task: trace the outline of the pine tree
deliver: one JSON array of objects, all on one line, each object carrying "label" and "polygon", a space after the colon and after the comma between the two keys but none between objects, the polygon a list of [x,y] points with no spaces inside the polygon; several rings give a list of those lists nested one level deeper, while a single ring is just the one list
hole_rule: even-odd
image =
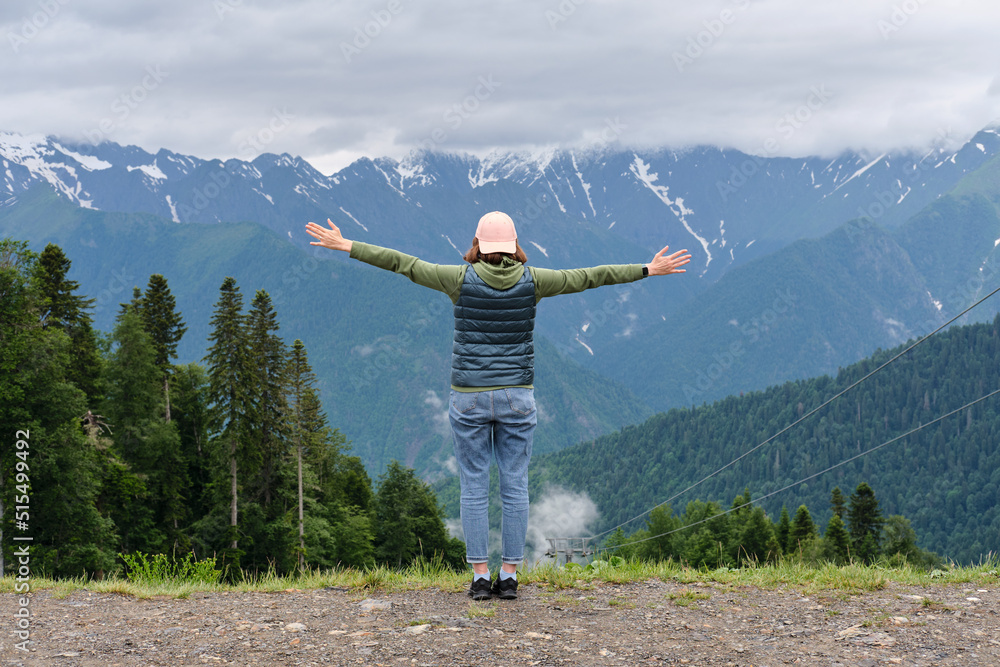
[{"label": "pine tree", "polygon": [[416,477],[413,470],[405,467],[393,460],[381,477],[375,500],[377,520],[376,545],[376,557],[378,561],[392,567],[401,567],[421,556],[431,559],[438,555],[444,556],[448,554],[449,541],[444,526],[442,509],[438,505],[434,492]]},{"label": "pine tree", "polygon": [[832,512],[838,516],[842,521],[845,519],[846,511],[846,500],[838,485],[832,491],[830,505]]},{"label": "pine tree", "polygon": [[143,305],[142,292],[138,286],[133,286],[132,298],[131,301],[120,303],[119,315],[123,314],[130,311],[137,313],[140,313]]},{"label": "pine tree", "polygon": [[640,539],[651,538],[636,545],[641,558],[652,561],[657,562],[680,557],[680,543],[683,537],[676,531],[682,526],[679,518],[675,516],[670,504],[656,506],[650,513],[649,517],[646,521],[647,528]]},{"label": "pine tree", "polygon": [[298,565],[300,570],[304,568],[305,561],[304,495],[303,490],[303,450],[305,431],[305,416],[303,410],[303,402],[307,391],[313,389],[315,382],[315,376],[309,364],[305,347],[301,340],[295,339],[289,360],[288,378],[291,419],[291,435],[296,451],[297,477],[298,525],[299,546],[298,553]]},{"label": "pine tree", "polygon": [[99,399],[100,392],[99,381],[102,360],[97,343],[97,337],[92,327],[93,321],[88,311],[92,309],[95,300],[78,295],[79,282],[66,279],[72,264],[59,246],[49,243],[38,257],[39,278],[38,282],[45,310],[43,320],[45,328],[55,327],[62,330],[69,336],[73,350],[66,378],[86,393],[88,402],[92,405]]},{"label": "pine tree", "polygon": [[280,483],[280,468],[287,450],[288,440],[288,404],[287,400],[288,356],[286,345],[277,333],[279,326],[276,313],[272,306],[270,297],[265,290],[257,290],[246,321],[246,333],[250,355],[256,375],[256,416],[253,430],[254,446],[261,456],[260,492],[265,508],[269,508],[273,497]]},{"label": "pine tree", "polygon": [[786,506],[782,505],[779,521],[775,530],[775,535],[783,553],[790,553],[794,550],[790,542],[789,538],[791,530],[791,520]]},{"label": "pine tree", "polygon": [[[124,551],[162,552],[171,546],[186,550],[189,540],[181,533],[180,524],[187,516],[186,500],[189,484],[176,425],[162,420],[163,397],[160,386],[161,370],[157,367],[155,346],[143,326],[138,312],[130,308],[120,315],[111,339],[112,345],[106,371],[107,400],[103,410],[114,429],[113,440],[122,465],[112,465],[108,470],[113,473],[115,488],[128,490],[132,497],[119,495],[106,504],[122,533]],[[137,476],[136,480],[129,479],[128,474]]]},{"label": "pine tree", "polygon": [[774,528],[772,523],[768,518],[763,508],[759,507],[753,507],[738,527],[738,539],[739,547],[734,559],[738,563],[749,563],[758,564],[768,560],[769,550],[774,541]]},{"label": "pine tree", "polygon": [[210,421],[208,376],[204,367],[194,362],[176,367],[170,378],[171,393],[173,397],[172,422],[176,424],[180,439],[180,451],[186,467],[186,474],[190,484],[187,501],[187,515],[200,520],[209,510],[210,500],[208,492],[211,480],[211,467],[209,461],[209,441]]},{"label": "pine tree", "polygon": [[362,568],[374,564],[374,500],[371,481],[359,457],[345,455],[346,439],[338,430],[330,428],[315,389],[307,388],[303,393],[301,405],[303,456],[303,488],[316,492],[316,499],[304,494],[304,503],[313,505],[315,517],[306,512],[306,549],[320,538],[309,531],[321,530],[324,519],[332,537],[320,549],[314,548],[307,552],[311,564],[338,564]]},{"label": "pine tree", "polygon": [[138,301],[144,328],[151,338],[156,354],[155,362],[161,373],[165,407],[165,421],[171,421],[171,415],[169,389],[169,379],[172,369],[171,360],[176,357],[177,345],[187,330],[180,313],[176,311],[176,301],[169,288],[165,277],[160,274],[151,274],[145,295]]},{"label": "pine tree", "polygon": [[215,433],[215,440],[224,459],[228,461],[230,489],[230,517],[228,537],[229,547],[223,555],[223,561],[234,575],[239,566],[240,555],[238,544],[238,472],[242,466],[244,475],[252,477],[259,465],[259,453],[253,450],[251,434],[256,418],[256,375],[250,357],[242,310],[243,300],[235,280],[227,276],[220,288],[220,296],[211,321],[212,331],[209,337],[211,344],[204,360],[207,365],[209,378],[209,398]]},{"label": "pine tree", "polygon": [[792,520],[789,535],[789,540],[791,551],[798,551],[805,547],[807,543],[816,537],[817,533],[817,528],[806,505],[801,505]]},{"label": "pine tree", "polygon": [[828,560],[837,564],[842,564],[848,561],[850,549],[850,539],[844,523],[839,515],[834,513],[827,525],[824,537],[824,557]]},{"label": "pine tree", "polygon": [[881,553],[881,541],[883,521],[874,492],[867,483],[861,482],[850,498],[848,511],[849,521],[849,532],[854,555],[863,562],[870,563]]},{"label": "pine tree", "polygon": [[[50,304],[40,285],[44,271],[25,242],[0,239],[0,424],[10,425],[9,451],[14,451],[14,437],[25,442],[24,459],[8,456],[0,457],[1,500],[0,518],[6,531],[12,527],[9,508],[14,507],[14,462],[26,460],[30,468],[32,569],[55,577],[93,575],[113,566],[116,539],[113,523],[101,514],[96,504],[101,482],[100,459],[80,427],[81,417],[88,412],[86,396],[70,378],[72,347],[70,336],[59,326],[42,326]],[[7,563],[12,553],[13,541],[1,541]]]}]

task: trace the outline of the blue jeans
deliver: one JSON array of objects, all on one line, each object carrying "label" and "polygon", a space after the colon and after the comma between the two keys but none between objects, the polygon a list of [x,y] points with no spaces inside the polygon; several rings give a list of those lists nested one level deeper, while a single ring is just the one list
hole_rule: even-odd
[{"label": "blue jeans", "polygon": [[498,465],[500,492],[503,510],[501,554],[503,562],[515,564],[523,560],[528,517],[528,467],[532,450],[533,432],[537,422],[533,389],[507,388],[480,392],[461,392],[451,390],[449,412],[461,482],[461,517],[469,563],[483,563],[488,561],[488,500],[490,467],[494,454]]}]

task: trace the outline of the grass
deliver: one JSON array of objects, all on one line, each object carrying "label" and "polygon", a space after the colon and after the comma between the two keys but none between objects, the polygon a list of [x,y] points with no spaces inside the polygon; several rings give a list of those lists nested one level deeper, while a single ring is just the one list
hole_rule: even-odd
[{"label": "grass", "polygon": [[495,606],[482,604],[474,602],[472,602],[466,616],[470,619],[483,618],[491,618],[495,616],[496,611]]},{"label": "grass", "polygon": [[[623,561],[589,570],[579,567],[567,568],[545,563],[519,572],[520,584],[540,586],[544,591],[578,590],[589,591],[597,587],[658,579],[684,585],[703,584],[725,587],[753,587],[771,590],[794,588],[804,594],[826,592],[835,597],[855,595],[883,589],[891,583],[910,586],[928,586],[963,583],[994,585],[1000,583],[1000,570],[997,557],[977,566],[954,567],[929,573],[907,565],[894,567],[881,564],[826,565],[815,567],[792,561],[742,568],[696,569],[671,561],[656,563]],[[186,598],[195,593],[258,592],[271,593],[341,587],[357,594],[433,589],[457,593],[467,589],[470,573],[457,573],[435,563],[420,563],[400,570],[378,567],[361,570],[345,568],[313,570],[287,575],[270,572],[249,575],[234,583],[197,581],[176,577],[129,578],[115,575],[100,581],[83,578],[53,580],[34,576],[30,582],[32,590],[50,590],[55,598],[63,598],[77,591],[118,594],[144,599],[153,597]],[[0,578],[0,593],[14,592],[15,578]]]},{"label": "grass", "polygon": [[711,598],[711,595],[707,593],[702,593],[685,589],[678,593],[670,593],[668,596],[669,599],[673,600],[676,605],[684,607],[690,606],[694,602],[700,600],[706,600]]}]

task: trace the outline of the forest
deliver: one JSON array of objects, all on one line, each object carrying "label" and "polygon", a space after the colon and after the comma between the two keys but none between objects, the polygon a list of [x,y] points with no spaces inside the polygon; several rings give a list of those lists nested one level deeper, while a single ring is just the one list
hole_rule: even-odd
[{"label": "forest", "polygon": [[[119,570],[132,553],[215,559],[230,575],[339,566],[405,566],[419,559],[436,559],[458,570],[464,567],[464,543],[447,535],[444,519],[457,514],[457,478],[429,487],[413,470],[393,461],[374,482],[342,433],[327,422],[305,344],[284,342],[272,297],[258,289],[247,308],[235,278],[226,278],[218,290],[201,363],[173,364],[187,325],[164,276],[155,273],[120,306],[111,332],[95,331],[90,313],[94,303],[67,277],[72,262],[54,243],[36,255],[22,241],[0,241],[0,421],[5,429],[0,462],[0,518],[4,536],[31,534],[33,569],[54,577],[104,576]],[[842,370],[839,376],[800,381],[690,409],[677,409],[593,441],[535,458],[531,478],[533,496],[550,484],[588,491],[602,511],[603,547],[644,560],[669,558],[700,566],[736,566],[794,555],[809,562],[902,558],[929,568],[945,557],[972,561],[996,547],[1000,485],[996,409],[990,402],[811,484],[794,482],[982,395],[992,387],[1000,344],[1000,321],[945,331],[810,422],[701,486],[697,497],[721,498],[733,487],[744,488],[727,511],[716,501],[689,500],[679,516],[662,500],[779,430],[887,359],[891,350]],[[615,524],[652,507],[643,528]],[[784,498],[757,501],[790,484],[795,489]],[[5,538],[3,560],[11,568],[13,543]],[[826,503],[832,484],[856,489],[846,501],[837,486]],[[866,480],[877,481],[882,510]]]},{"label": "forest", "polygon": [[621,527],[617,527],[603,542],[602,548],[610,555],[656,562],[670,560],[701,568],[753,566],[789,558],[815,565],[830,563],[841,565],[851,562],[872,563],[884,558],[891,565],[907,564],[929,570],[944,563],[939,556],[917,546],[917,536],[908,519],[899,515],[884,517],[872,488],[862,481],[848,499],[838,486],[831,491],[829,505],[831,517],[823,533],[806,505],[800,505],[792,517],[784,505],[775,524],[760,505],[755,506],[749,488],[735,498],[727,511],[715,502],[691,501],[680,516],[675,515],[669,504],[657,506],[648,513],[646,527],[626,536]]},{"label": "forest", "polygon": [[[53,243],[36,255],[22,241],[0,240],[0,424],[4,425],[0,497],[3,535],[31,536],[33,572],[53,577],[104,576],[121,568],[123,554],[165,554],[172,558],[212,558],[231,577],[264,570],[285,573],[303,568],[386,565],[400,568],[422,558],[464,568],[464,543],[448,536],[436,494],[409,469],[393,461],[374,483],[342,434],[327,422],[304,344],[286,345],[268,292],[258,289],[247,310],[237,282],[227,277],[219,289],[204,362],[174,365],[177,344],[188,330],[164,276],[152,274],[145,289],[134,288],[131,300],[121,304],[111,333],[95,332],[91,315],[93,303],[67,275],[72,261]],[[5,538],[3,560],[11,568],[13,543]]]},{"label": "forest", "polygon": [[[675,409],[595,440],[535,458],[531,473],[532,493],[553,485],[577,492],[586,491],[602,512],[596,530],[605,530],[671,498],[685,504],[691,498],[725,499],[748,487],[771,517],[777,516],[781,505],[813,507],[815,521],[826,524],[833,514],[826,501],[832,487],[853,488],[864,481],[876,488],[885,514],[907,516],[919,537],[920,547],[962,563],[977,563],[1000,550],[1000,416],[997,398],[990,398],[946,418],[942,417],[997,390],[997,369],[1000,364],[1000,315],[991,322],[951,327],[931,337],[816,413],[789,429],[794,422],[892,359],[911,343],[883,351],[840,370],[836,375],[793,381],[690,408]],[[452,512],[454,491],[442,483],[436,490]]]}]

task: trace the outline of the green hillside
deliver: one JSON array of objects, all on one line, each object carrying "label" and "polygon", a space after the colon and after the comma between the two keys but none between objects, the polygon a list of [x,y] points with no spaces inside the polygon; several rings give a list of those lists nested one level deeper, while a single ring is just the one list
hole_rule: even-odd
[{"label": "green hillside", "polygon": [[[820,239],[806,239],[734,269],[652,329],[641,332],[616,360],[597,359],[595,369],[614,379],[646,386],[654,409],[699,405],[736,393],[760,389],[779,382],[829,373],[884,348],[927,333],[962,310],[999,280],[996,241],[1000,236],[1000,213],[985,193],[944,195],[896,230],[887,230],[870,220],[853,220]],[[1000,308],[991,302],[975,313],[976,321],[988,321]]]},{"label": "green hillside", "polygon": [[[70,206],[42,187],[20,197],[18,207],[0,209],[1,235],[26,240],[38,252],[50,241],[61,246],[72,262],[71,278],[80,283],[82,293],[95,299],[95,327],[108,332],[120,303],[130,300],[133,286],[145,287],[151,273],[165,275],[189,329],[178,348],[179,364],[203,358],[212,310],[224,277],[233,276],[245,295],[260,289],[268,290],[283,327],[281,334],[288,343],[298,337],[308,347],[329,419],[352,441],[353,450],[376,475],[394,458],[426,475],[445,470],[452,448],[446,417],[452,326],[449,298],[417,286],[402,278],[316,248],[312,253],[298,249],[263,226],[253,223],[177,224],[149,215],[107,213]],[[552,451],[644,419],[653,411],[629,390],[581,367],[543,339],[538,341],[537,384],[542,414],[536,436],[536,452]]]},{"label": "green hillside", "polygon": [[[897,350],[880,352],[839,372],[834,379],[827,376],[784,384],[693,409],[675,409],[623,430],[556,453],[537,457],[531,474],[535,493],[552,484],[587,493],[601,510],[600,530],[608,529],[662,502],[740,456],[888,359]],[[992,322],[952,328],[935,336],[805,422],[671,503],[677,510],[693,499],[716,500],[725,506],[747,486],[757,498],[823,470],[997,389],[1000,365],[1000,319]],[[867,480],[876,491],[884,515],[901,514],[910,519],[924,548],[966,563],[1000,548],[1000,403],[992,399],[894,444],[766,500],[763,505],[774,520],[781,506],[808,505],[821,526],[829,519],[828,500],[831,488],[851,489]],[[629,532],[645,526],[640,519],[628,525]]]}]

